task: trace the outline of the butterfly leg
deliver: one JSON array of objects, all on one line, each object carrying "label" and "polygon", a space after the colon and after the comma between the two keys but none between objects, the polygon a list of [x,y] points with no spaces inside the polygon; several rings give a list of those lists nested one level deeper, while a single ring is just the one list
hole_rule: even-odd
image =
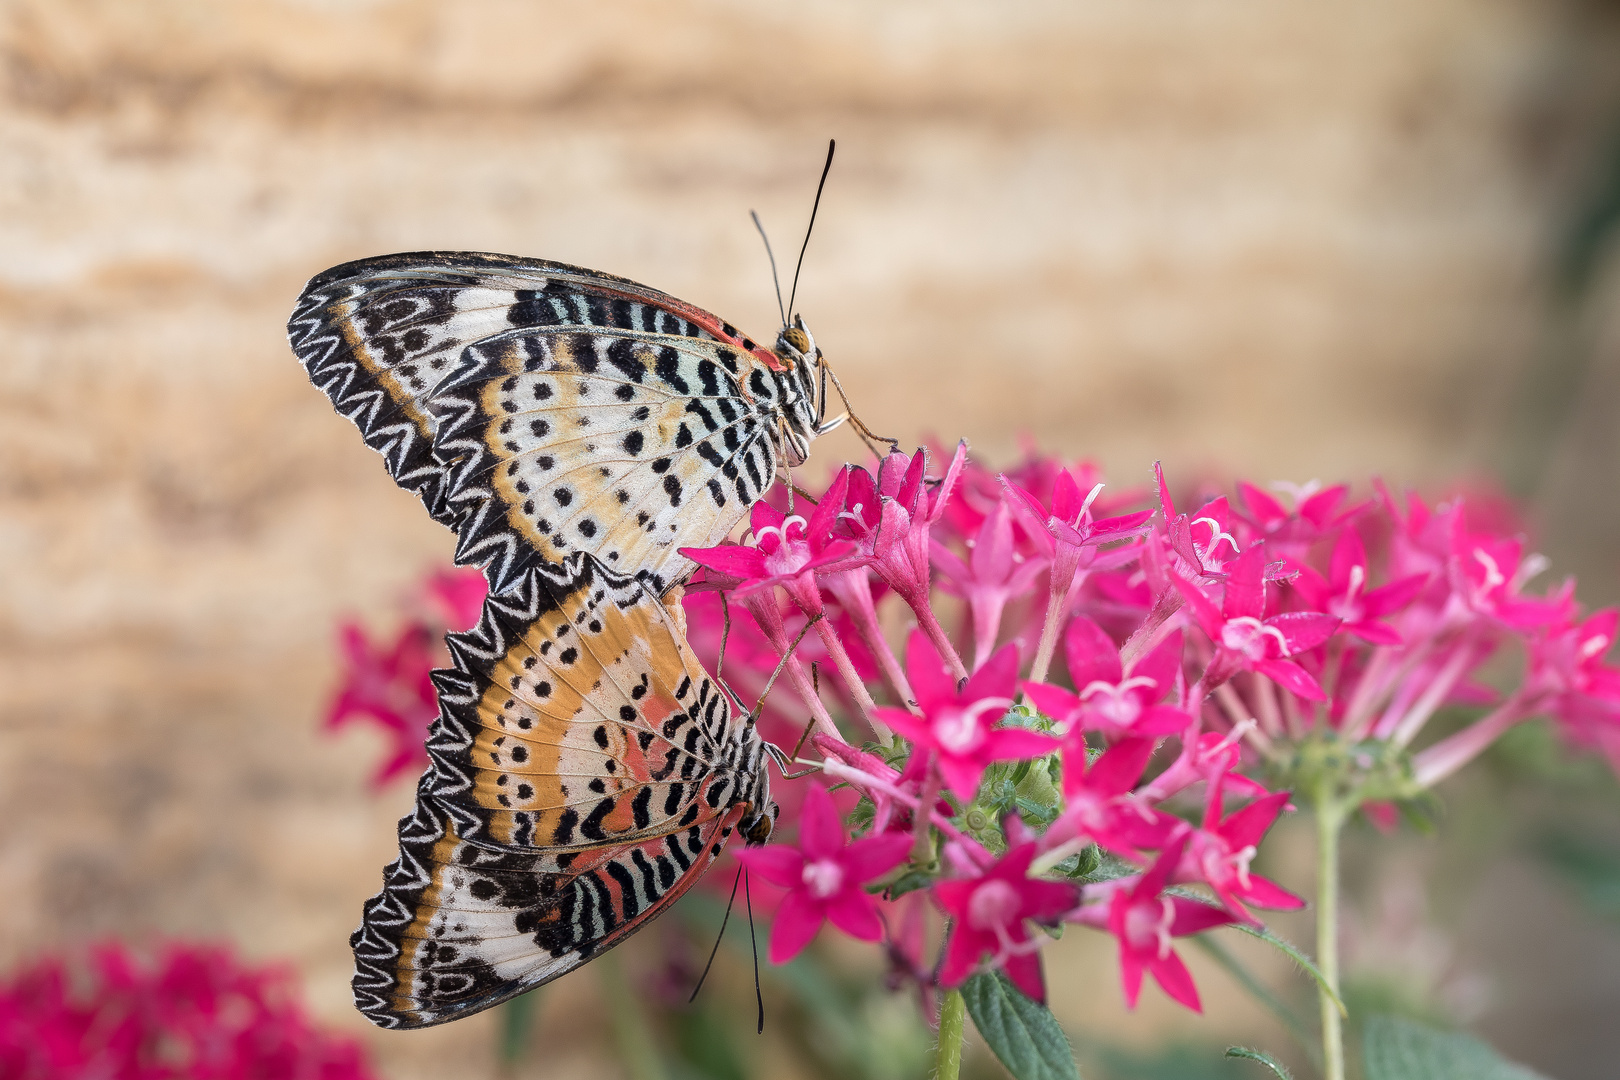
[{"label": "butterfly leg", "polygon": [[880,442],[889,444],[889,452],[897,452],[901,443],[897,439],[876,434],[854,412],[846,392],[836,374],[829,365],[823,363],[823,371],[829,377],[845,406],[848,420],[872,452],[881,459],[884,455],[878,451],[876,444]]}]

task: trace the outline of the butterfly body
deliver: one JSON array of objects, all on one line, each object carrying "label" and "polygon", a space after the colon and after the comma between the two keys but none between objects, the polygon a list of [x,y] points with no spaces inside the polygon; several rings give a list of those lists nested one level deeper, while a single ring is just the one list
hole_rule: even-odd
[{"label": "butterfly body", "polygon": [[505,591],[535,562],[557,563],[573,551],[588,551],[609,566],[638,575],[660,593],[692,570],[678,548],[719,543],[778,476],[779,468],[803,462],[812,439],[838,422],[827,422],[821,354],[800,321],[784,328],[770,351],[707,311],[626,279],[553,262],[482,253],[422,252],[378,257],[336,266],[308,282],[289,322],[290,344],[314,383],[356,424],[399,484],[418,494],[434,517],[458,532],[457,562],[484,566],[495,591]]},{"label": "butterfly body", "polygon": [[565,974],[616,944],[672,904],[702,874],[734,831],[762,843],[774,818],[762,746],[752,718],[736,708],[691,654],[669,612],[641,581],[609,571],[588,554],[576,552],[558,566],[533,566],[506,595],[492,595],[477,629],[449,637],[455,667],[435,674],[442,710],[427,743],[432,764],[419,783],[416,810],[400,822],[400,852],[351,941],[356,956],[355,995],[360,1010],[383,1027],[423,1027],[468,1015]]}]

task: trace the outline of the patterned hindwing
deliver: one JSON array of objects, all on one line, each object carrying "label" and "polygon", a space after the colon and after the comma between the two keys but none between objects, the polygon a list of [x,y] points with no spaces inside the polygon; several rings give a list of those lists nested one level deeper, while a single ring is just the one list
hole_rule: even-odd
[{"label": "patterned hindwing", "polygon": [[[510,585],[544,542],[543,559],[554,561],[573,549],[621,556],[610,564],[627,568],[632,540],[657,553],[646,577],[666,582],[690,567],[672,551],[676,546],[709,542],[723,517],[734,523],[775,468],[768,434],[743,450],[744,431],[726,414],[737,408],[774,415],[783,386],[779,360],[717,316],[629,280],[562,264],[486,253],[417,252],[366,259],[332,268],[308,282],[288,324],[289,341],[311,379],[360,430],[401,486],[418,494],[436,519],[460,532],[459,562],[489,563],[497,589]],[[487,407],[478,379],[503,361],[505,335],[528,330],[548,335],[568,330],[598,330],[603,352],[622,334],[640,354],[651,341],[680,351],[674,382],[662,381],[653,355],[644,397],[599,421],[618,430],[617,450],[571,436],[585,434],[558,400],[546,415],[523,416],[521,445],[535,470],[549,438],[559,440],[550,459],[595,472],[569,481],[608,500],[645,496],[649,521],[659,506],[658,495],[691,503],[701,489],[727,501],[700,515],[710,532],[648,528],[589,534],[615,507],[604,501],[596,518],[578,512],[565,522],[535,511],[524,516],[515,483],[494,484],[488,458],[506,460],[512,440],[491,429],[510,416],[483,423],[472,413]],[[648,463],[664,437],[680,463],[678,496],[663,472],[651,477],[649,493],[625,485],[649,478],[632,474],[626,439],[641,425]],[[575,397],[592,410],[626,404],[624,378]],[[462,429],[451,439],[440,438],[446,407],[439,392],[454,375]],[[701,399],[701,409],[677,417],[660,406],[660,394],[684,397],[682,383]],[[707,434],[710,457],[692,463],[697,446],[677,445],[683,420],[692,442]],[[717,363],[726,369],[723,387],[708,395],[703,371]],[[455,500],[450,499],[452,469],[461,479]],[[540,420],[553,435],[535,435]],[[726,486],[706,483],[715,471]]]},{"label": "patterned hindwing", "polygon": [[525,850],[503,850],[460,840],[452,819],[431,795],[420,794],[414,814],[400,822],[400,857],[386,868],[384,890],[366,903],[362,924],[349,939],[357,962],[352,988],[357,1008],[381,1028],[423,1028],[470,1015],[562,976],[627,938],[674,903],[710,866],[746,809],[738,804],[722,814],[710,813],[685,829],[662,836],[555,855]]},{"label": "patterned hindwing", "polygon": [[677,548],[718,544],[775,478],[780,386],[775,375],[737,348],[713,340],[628,331],[610,334],[564,329],[518,330],[470,346],[459,370],[434,396],[445,417],[435,443],[441,458],[456,461],[448,498],[462,516],[457,561],[486,564],[494,589],[503,590],[536,559],[557,562],[576,550],[588,551],[615,569],[635,573],[659,592],[688,573],[692,565]]},{"label": "patterned hindwing", "polygon": [[421,1027],[467,1015],[564,974],[626,937],[692,884],[751,807],[762,745],[756,733],[692,657],[665,609],[637,580],[607,571],[589,556],[578,552],[558,567],[532,568],[509,594],[491,596],[476,630],[450,638],[456,669],[435,674],[442,710],[428,744],[432,764],[419,785],[417,809],[400,826],[400,854],[354,937],[356,1002],[381,1026]]}]

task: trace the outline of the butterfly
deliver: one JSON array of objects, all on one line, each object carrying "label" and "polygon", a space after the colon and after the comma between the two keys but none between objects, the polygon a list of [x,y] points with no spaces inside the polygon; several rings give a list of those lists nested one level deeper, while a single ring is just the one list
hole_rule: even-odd
[{"label": "butterfly", "polygon": [[351,939],[357,965],[353,986],[358,1009],[382,1027],[417,1028],[458,1019],[555,979],[618,943],[668,907],[702,875],[734,831],[753,844],[766,842],[776,816],[755,716],[738,709],[691,653],[677,618],[642,580],[609,570],[589,553],[573,552],[558,565],[531,564],[506,593],[490,595],[477,628],[448,636],[454,667],[433,674],[442,709],[427,744],[431,764],[418,786],[415,810],[400,822],[400,852]]},{"label": "butterfly", "polygon": [[716,316],[664,293],[620,277],[554,262],[487,253],[419,252],[368,258],[329,269],[306,284],[288,324],[290,345],[311,379],[379,452],[395,482],[419,496],[433,517],[457,532],[456,563],[483,566],[494,591],[506,591],[531,567],[582,551],[646,581],[659,595],[694,569],[678,548],[719,544],[782,471],[806,461],[811,441],[848,417],[827,417],[827,365],[801,317],[785,323],[769,350]]}]

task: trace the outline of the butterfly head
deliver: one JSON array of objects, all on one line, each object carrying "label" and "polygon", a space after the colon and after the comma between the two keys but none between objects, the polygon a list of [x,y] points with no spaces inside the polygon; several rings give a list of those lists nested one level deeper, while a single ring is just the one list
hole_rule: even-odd
[{"label": "butterfly head", "polygon": [[820,433],[824,397],[823,357],[801,316],[795,315],[792,324],[782,328],[778,335],[774,351],[784,370],[778,373],[778,381],[784,396],[784,451],[791,466],[798,466],[808,458],[810,441]]},{"label": "butterfly head", "polygon": [[767,766],[769,759],[761,755],[756,769],[750,809],[738,824],[738,829],[750,847],[764,845],[770,837],[779,813],[779,806],[771,799]]}]

